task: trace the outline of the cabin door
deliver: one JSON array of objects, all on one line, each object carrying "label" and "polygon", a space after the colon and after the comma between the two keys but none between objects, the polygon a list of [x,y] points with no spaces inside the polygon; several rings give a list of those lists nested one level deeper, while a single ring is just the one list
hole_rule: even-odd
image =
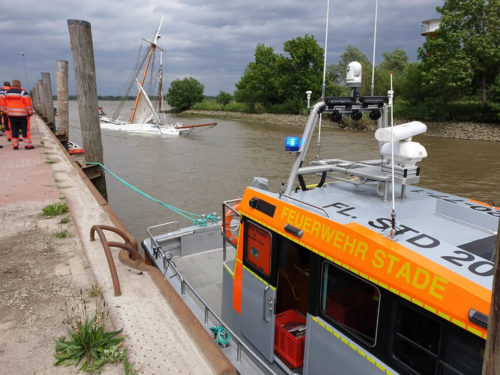
[{"label": "cabin door", "polygon": [[274,304],[276,297],[276,289],[264,283],[244,268],[242,282],[243,287],[242,294],[242,312],[241,329],[244,335],[259,351],[268,361],[272,362],[274,357],[274,335],[275,331],[274,327],[275,321],[274,308]]},{"label": "cabin door", "polygon": [[272,362],[274,357],[274,335],[275,329],[274,324],[275,320],[274,309],[276,294],[276,271],[273,248],[273,235],[268,229],[250,221],[246,221],[244,228],[245,235],[242,279],[241,302],[241,332],[249,341],[268,361]]}]

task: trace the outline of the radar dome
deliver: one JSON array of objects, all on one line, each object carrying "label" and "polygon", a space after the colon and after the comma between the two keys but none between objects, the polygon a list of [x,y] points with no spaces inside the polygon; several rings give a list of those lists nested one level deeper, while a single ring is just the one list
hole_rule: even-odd
[{"label": "radar dome", "polygon": [[361,87],[362,73],[362,67],[360,63],[356,61],[354,61],[349,63],[347,67],[346,78],[346,85],[349,87],[357,88]]}]

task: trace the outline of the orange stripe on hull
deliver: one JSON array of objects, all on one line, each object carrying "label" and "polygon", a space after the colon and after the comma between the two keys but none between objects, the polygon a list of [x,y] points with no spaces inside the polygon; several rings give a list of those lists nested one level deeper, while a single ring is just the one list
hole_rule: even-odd
[{"label": "orange stripe on hull", "polygon": [[242,288],[242,276],[243,264],[242,266],[243,258],[243,242],[244,224],[241,224],[239,229],[238,244],[236,255],[235,264],[234,276],[233,283],[233,307],[235,311],[239,314],[241,314]]}]

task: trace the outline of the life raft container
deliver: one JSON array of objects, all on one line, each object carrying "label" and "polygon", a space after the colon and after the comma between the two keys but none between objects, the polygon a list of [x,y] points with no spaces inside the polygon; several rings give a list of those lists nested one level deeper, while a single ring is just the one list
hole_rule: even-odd
[{"label": "life raft container", "polygon": [[68,152],[70,155],[79,154],[83,154],[84,152],[83,148],[76,144],[70,141],[68,141],[68,145],[67,148]]}]

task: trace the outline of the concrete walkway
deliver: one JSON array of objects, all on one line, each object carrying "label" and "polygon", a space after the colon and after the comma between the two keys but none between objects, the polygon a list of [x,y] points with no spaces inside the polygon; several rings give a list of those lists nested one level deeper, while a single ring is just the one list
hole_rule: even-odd
[{"label": "concrete walkway", "polygon": [[[123,296],[115,297],[108,264],[100,241],[90,241],[89,230],[95,224],[115,226],[102,201],[93,194],[57,140],[41,119],[34,116],[32,120],[32,139],[36,150],[12,150],[5,137],[0,137],[0,142],[4,147],[0,152],[0,312],[0,374],[76,374],[75,367],[53,367],[56,338],[66,334],[67,322],[81,314],[82,294],[92,312],[96,303],[88,294],[91,289],[101,288],[113,329],[123,328],[130,361],[141,374],[191,374],[232,373],[217,354],[218,349],[206,332],[195,335],[186,328],[186,318],[178,316],[179,307],[175,298],[165,299],[166,292],[158,287],[149,272],[141,272],[118,261],[118,250],[112,250]],[[70,209],[68,214],[48,219],[42,215],[43,207],[58,202],[67,203]],[[107,366],[103,374],[124,373],[121,365]],[[63,239],[54,238],[54,233],[67,230],[71,236]],[[110,234],[108,240],[122,242],[118,236]],[[66,216],[71,218],[67,224],[60,220]]]}]

